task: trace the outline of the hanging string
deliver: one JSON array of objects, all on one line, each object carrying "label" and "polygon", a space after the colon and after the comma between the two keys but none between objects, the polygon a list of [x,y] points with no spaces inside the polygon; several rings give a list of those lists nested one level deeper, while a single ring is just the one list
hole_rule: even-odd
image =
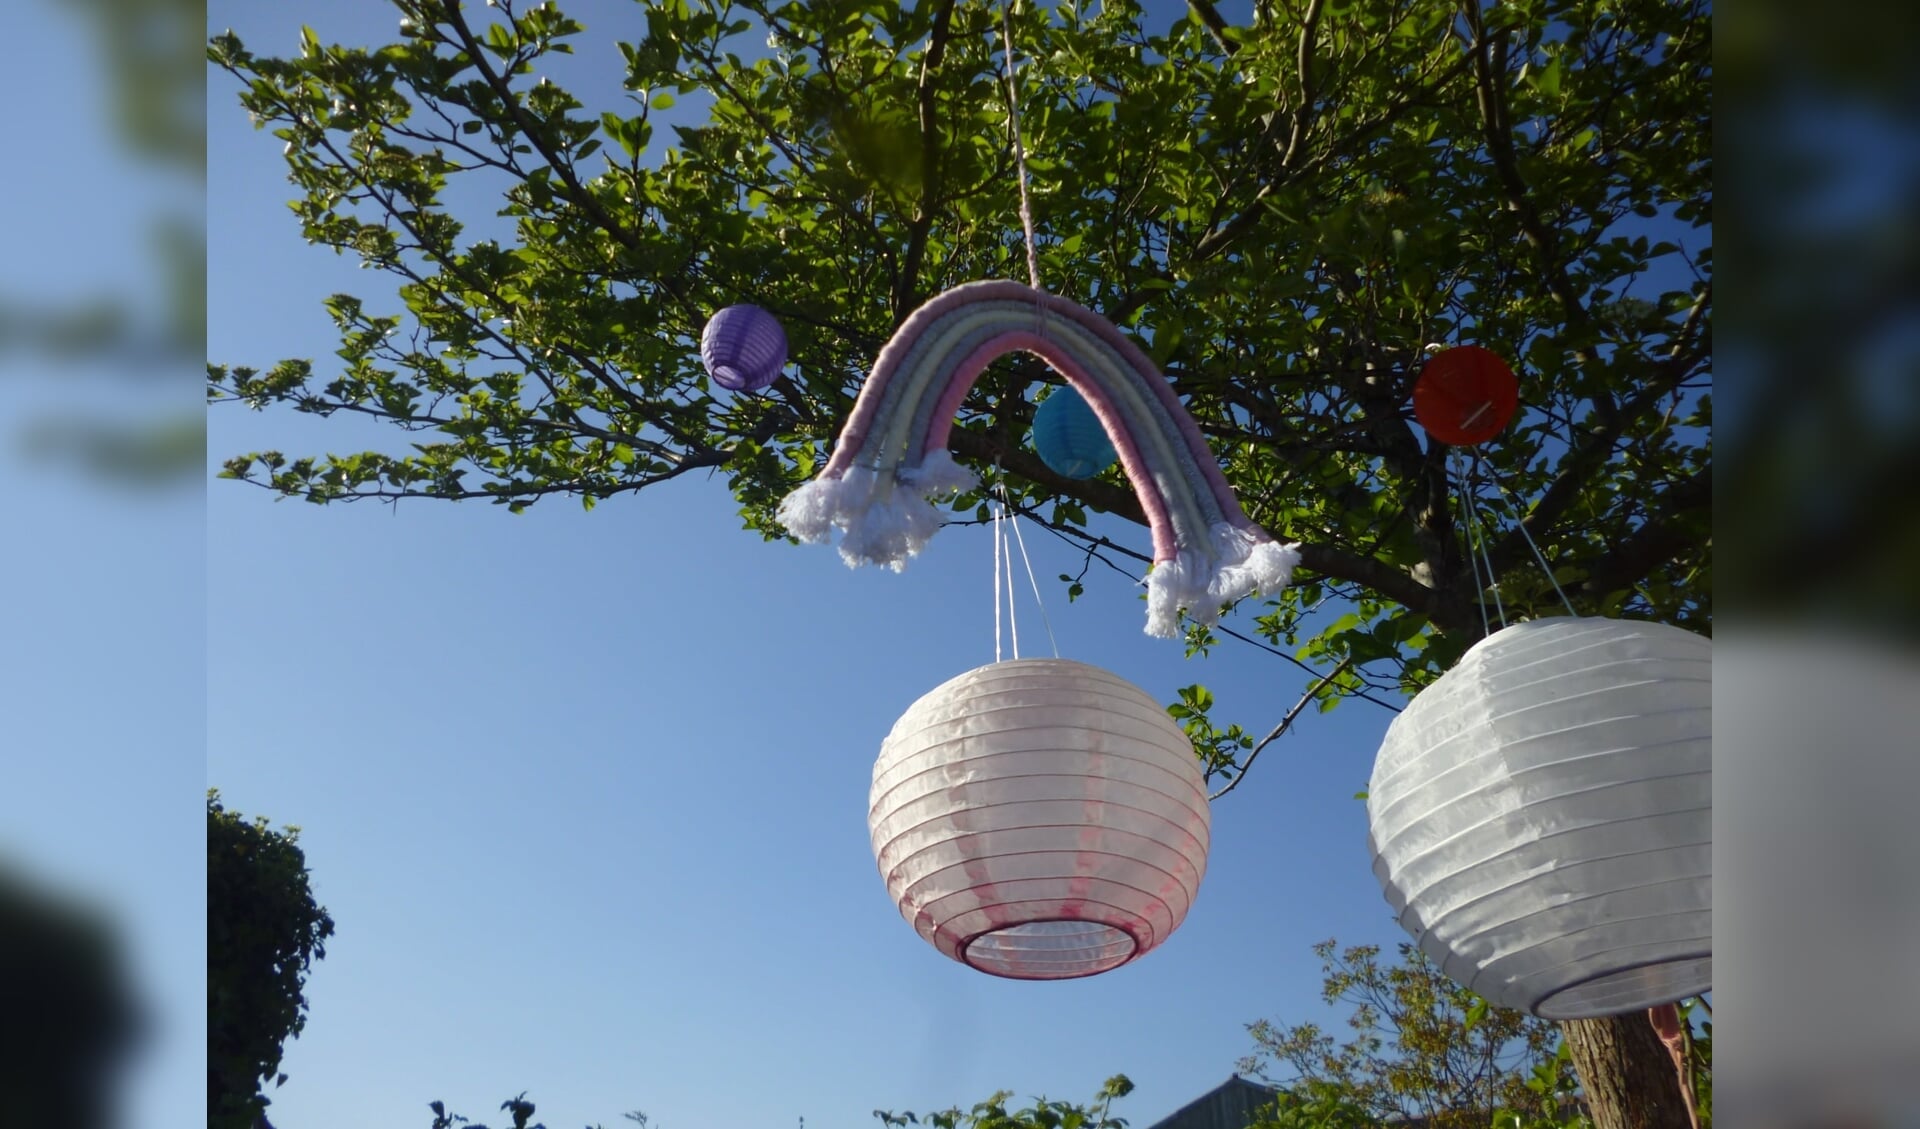
[{"label": "hanging string", "polygon": [[1544,554],[1529,532],[1516,494],[1497,473],[1490,462],[1483,462],[1481,454],[1476,450],[1473,455],[1476,469],[1484,466],[1490,480],[1494,482],[1506,503],[1515,525],[1570,616],[1578,617],[1578,613],[1559,583]]},{"label": "hanging string", "polygon": [[1467,477],[1466,505],[1472,517],[1472,542],[1476,544],[1485,566],[1488,588],[1493,594],[1497,616],[1503,629],[1508,625],[1506,620],[1499,582],[1487,544],[1484,526],[1485,518],[1481,515],[1477,502],[1477,481],[1470,472]]},{"label": "hanging string", "polygon": [[1001,557],[1000,516],[997,503],[994,503],[992,530],[994,557],[993,584],[994,588],[994,656],[996,664],[1002,660],[1001,607]]},{"label": "hanging string", "polygon": [[1016,520],[1015,516],[1010,516],[1003,502],[999,508],[1001,516],[1001,523],[997,535],[1001,540],[1005,557],[1007,562],[1005,583],[1008,609],[1008,616],[1013,658],[1018,660],[1021,656],[1018,632],[1014,576],[1011,565],[1011,543],[1007,538],[1006,527]]},{"label": "hanging string", "polygon": [[[1459,480],[1460,509],[1462,520],[1468,524],[1465,533],[1467,552],[1475,584],[1476,600],[1483,626],[1483,637],[1492,634],[1486,607],[1485,588],[1480,576],[1479,559],[1473,548],[1473,537],[1471,511],[1468,503],[1466,474],[1460,473]],[[1452,461],[1457,472],[1459,461],[1456,456]]]},{"label": "hanging string", "polygon": [[1029,195],[1029,185],[1018,105],[1018,89],[1012,43],[1013,38],[1011,8],[1012,0],[1003,0],[1003,51],[1007,75],[1010,121],[1017,170],[1021,217],[1025,240],[1025,248],[1031,288],[1037,291],[1041,289],[1035,234]]},{"label": "hanging string", "polygon": [[[1053,657],[1060,658],[1058,647],[1037,581],[1024,541],[1019,521],[1019,515],[1016,511],[1009,519],[1014,535],[1020,551],[1027,576],[1045,627]],[[1000,487],[1003,500],[1007,498],[1003,482]]]},{"label": "hanging string", "polygon": [[[1009,120],[1016,163],[1019,206],[1030,287],[1037,292],[1042,290],[1026,160],[1019,108],[1019,93],[1013,43],[1012,0],[1003,0],[1001,33],[1008,99]],[[1003,552],[1007,561],[1005,582],[1009,625],[1014,658],[1020,658],[1014,584],[1011,566],[1012,543],[1007,541],[1005,526],[1010,524],[1055,658],[1059,657],[1057,644],[1015,513],[1007,516],[1011,508],[1003,480],[996,483],[999,499],[994,504],[996,631],[996,661],[1000,660],[998,624],[1000,589],[1000,564]],[[1045,335],[1045,309],[1035,303],[1035,333]]]}]

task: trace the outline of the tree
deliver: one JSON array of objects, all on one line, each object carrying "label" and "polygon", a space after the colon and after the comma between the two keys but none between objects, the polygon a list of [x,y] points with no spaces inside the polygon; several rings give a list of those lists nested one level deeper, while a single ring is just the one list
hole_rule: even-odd
[{"label": "tree", "polygon": [[309,1009],[303,987],[312,962],[325,957],[325,940],[335,932],[332,918],[314,899],[296,827],[273,831],[263,816],[250,821],[221,805],[217,791],[208,791],[208,1110],[211,1129],[251,1129],[264,1122],[268,1099],[261,1090],[269,1079],[280,1085],[287,1077],[279,1071],[283,1043],[303,1031]]},{"label": "tree", "polygon": [[1585,1098],[1598,1125],[1669,1124],[1692,1127],[1710,1122],[1710,1112],[1698,1119],[1690,1111],[1703,1093],[1710,1102],[1710,1089],[1702,1091],[1695,1075],[1692,1100],[1678,1082],[1682,1075],[1667,1053],[1656,1028],[1658,1008],[1603,1025],[1588,1024],[1583,1037],[1569,1039],[1570,1056],[1583,1081]]},{"label": "tree", "polygon": [[0,1084],[0,1121],[8,1125],[57,1125],[80,1129],[103,1129],[112,1123],[116,1083],[145,1025],[128,976],[118,932],[95,906],[79,904],[69,895],[49,888],[0,859]]},{"label": "tree", "polygon": [[[507,1099],[499,1108],[510,1116],[513,1129],[545,1129],[544,1123],[529,1123],[536,1109],[535,1105],[526,1099],[526,1094],[523,1090],[518,1096]],[[434,1115],[431,1129],[453,1129],[458,1126],[467,1129],[488,1129],[485,1125],[473,1122],[458,1114],[449,1112],[441,1101],[436,1100],[428,1104]],[[630,1114],[630,1118],[635,1120],[644,1128],[647,1120],[643,1114],[636,1117]]]},{"label": "tree", "polygon": [[[1136,334],[1209,438],[1249,517],[1304,547],[1295,586],[1248,602],[1238,626],[1188,628],[1191,654],[1231,637],[1321,674],[1309,693],[1322,704],[1416,691],[1448,667],[1494,620],[1557,607],[1555,583],[1582,612],[1660,620],[1711,629],[1711,34],[1706,0],[1328,3],[1260,0],[1249,26],[1231,26],[1204,0],[1155,33],[1137,2],[1099,5],[1024,6],[1010,16],[1042,281]],[[210,60],[240,82],[242,106],[283,142],[303,234],[391,277],[398,299],[336,295],[326,304],[341,333],[336,361],[209,366],[212,401],[383,421],[403,443],[345,455],[237,454],[223,475],[313,503],[408,497],[486,500],[517,511],[556,494],[593,505],[705,469],[727,477],[747,527],[781,538],[774,507],[822,463],[872,355],[919,301],[957,282],[1017,274],[1023,257],[996,4],[683,0],[648,6],[643,39],[618,44],[629,103],[589,109],[546,75],[585,30],[555,5],[399,0],[400,40],[373,48],[326,45],[308,30],[296,58],[258,57],[231,33],[213,37]],[[1122,571],[1149,560],[1088,514],[1144,521],[1124,478],[1063,479],[1022,447],[1034,381],[1057,379],[1029,358],[997,361],[962,404],[952,446],[964,462],[1001,467],[1015,508]],[[1408,395],[1431,344],[1484,342],[1516,362],[1528,408],[1495,445],[1468,457],[1412,427]],[[708,385],[693,346],[710,311],[743,300],[770,308],[787,326],[797,370],[760,394],[729,396]],[[1634,1018],[1566,1026],[1583,1074],[1634,1089],[1676,1087]],[[1180,703],[1210,771],[1234,778],[1254,745],[1239,726],[1214,727],[1200,685]],[[709,107],[705,121],[658,140],[651,117],[690,95]],[[961,494],[952,512],[974,513],[982,496]],[[477,190],[501,206],[465,209]]]},{"label": "tree", "polygon": [[[1435,1129],[1483,1129],[1503,1123],[1496,1118],[1500,1110],[1557,1110],[1573,1089],[1573,1073],[1554,1023],[1493,1006],[1449,979],[1418,948],[1402,943],[1397,964],[1382,965],[1378,946],[1339,947],[1331,939],[1313,948],[1322,961],[1324,1001],[1351,1006],[1351,1037],[1342,1042],[1312,1022],[1283,1028],[1263,1019],[1248,1026],[1257,1049],[1242,1062],[1239,1069],[1285,1089],[1294,1101],[1359,1115],[1361,1125],[1416,1118]],[[1544,1095],[1528,1086],[1544,1078]]]},{"label": "tree", "polygon": [[[1450,979],[1417,947],[1401,943],[1396,964],[1382,964],[1377,945],[1340,947],[1331,939],[1313,948],[1322,961],[1324,1001],[1349,1006],[1351,1036],[1342,1042],[1313,1022],[1282,1027],[1264,1019],[1248,1026],[1257,1048],[1238,1068],[1283,1090],[1274,1112],[1260,1129],[1349,1129],[1403,1120],[1437,1129],[1583,1129],[1594,1124],[1599,1095],[1577,1090],[1572,1047],[1554,1023],[1495,1006]],[[1702,1001],[1680,1004],[1673,1017],[1696,1106],[1697,1125],[1711,1129],[1711,1020],[1693,1021]]]},{"label": "tree", "polygon": [[1127,1120],[1111,1115],[1112,1102],[1131,1093],[1134,1085],[1125,1075],[1115,1075],[1105,1082],[1090,1104],[1084,1105],[1039,1097],[1030,1107],[1008,1111],[1011,1093],[1002,1090],[964,1112],[957,1107],[920,1115],[875,1109],[874,1116],[888,1129],[904,1129],[909,1125],[924,1125],[932,1129],[1126,1129]]},{"label": "tree", "polygon": [[[1110,1077],[1088,1105],[1037,1098],[1030,1107],[1008,1111],[1009,1092],[1001,1091],[963,1112],[959,1107],[922,1114],[875,1109],[873,1116],[889,1129],[904,1129],[909,1125],[924,1125],[932,1129],[1126,1129],[1127,1120],[1110,1115],[1112,1101],[1130,1094],[1134,1086],[1125,1075]],[[529,1124],[536,1108],[523,1092],[500,1105],[511,1116],[513,1129],[546,1129],[542,1123]],[[488,1129],[448,1109],[442,1101],[428,1103],[434,1117],[430,1129]],[[622,1115],[641,1129],[646,1129],[652,1121],[646,1113],[635,1110]]]}]

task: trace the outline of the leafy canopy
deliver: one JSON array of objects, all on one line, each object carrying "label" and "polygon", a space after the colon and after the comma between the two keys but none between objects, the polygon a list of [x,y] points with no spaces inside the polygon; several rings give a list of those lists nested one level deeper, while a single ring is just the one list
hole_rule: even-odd
[{"label": "leafy canopy", "polygon": [[1527,1084],[1535,1071],[1546,1071],[1555,1101],[1573,1090],[1573,1071],[1566,1057],[1555,1053],[1561,1034],[1556,1024],[1492,1005],[1446,977],[1417,947],[1401,944],[1398,963],[1382,964],[1378,945],[1340,947],[1332,940],[1314,946],[1323,966],[1323,1000],[1349,1008],[1350,1037],[1342,1042],[1313,1022],[1283,1028],[1263,1019],[1248,1026],[1257,1050],[1241,1062],[1241,1070],[1284,1086],[1299,1099],[1337,1102],[1357,1108],[1371,1122],[1400,1118],[1427,1118],[1437,1127],[1486,1126],[1494,1110],[1532,1105]]},{"label": "leafy canopy", "polygon": [[[1281,1097],[1260,1129],[1354,1129],[1404,1120],[1443,1129],[1588,1129],[1594,1124],[1581,1103],[1570,1049],[1558,1024],[1494,1005],[1448,978],[1419,948],[1401,943],[1395,962],[1382,961],[1378,945],[1340,946],[1330,939],[1313,947],[1322,964],[1322,1000],[1347,1010],[1344,1039],[1312,1022],[1283,1026],[1264,1019],[1248,1025],[1256,1050],[1240,1062],[1240,1070],[1282,1088]],[[1711,1021],[1695,1026],[1690,1017],[1698,1002],[1680,1008],[1699,1126],[1711,1126]]]},{"label": "leafy canopy", "polygon": [[1115,1075],[1104,1083],[1090,1104],[1036,1098],[1031,1106],[1009,1110],[1011,1092],[1001,1091],[963,1111],[957,1107],[923,1114],[875,1110],[874,1117],[889,1129],[903,1129],[910,1125],[926,1126],[930,1129],[1126,1129],[1127,1119],[1113,1116],[1110,1111],[1114,1100],[1128,1096],[1135,1087],[1126,1075]]},{"label": "leafy canopy", "polygon": [[[1130,1093],[1134,1086],[1125,1075],[1109,1077],[1091,1103],[1084,1105],[1038,1097],[1030,1107],[1008,1110],[1009,1092],[1000,1092],[964,1111],[957,1107],[923,1114],[875,1109],[873,1116],[888,1129],[903,1129],[910,1125],[938,1129],[1126,1129],[1127,1120],[1110,1115],[1111,1102]],[[544,1123],[529,1123],[537,1107],[523,1093],[502,1103],[500,1109],[509,1113],[514,1129],[545,1129]],[[428,1103],[434,1117],[430,1129],[488,1129],[446,1108],[442,1101]],[[641,1129],[647,1129],[652,1121],[646,1113],[635,1110],[622,1115]]]},{"label": "leafy canopy", "polygon": [[[1559,605],[1523,529],[1582,612],[1654,618],[1705,630],[1711,621],[1709,8],[1705,0],[1261,1],[1249,26],[1231,26],[1201,0],[1155,24],[1137,2],[1017,4],[1013,36],[1042,282],[1134,333],[1187,404],[1253,520],[1305,548],[1296,586],[1250,603],[1241,637],[1333,676],[1314,691],[1321,699],[1418,689],[1452,662],[1493,616],[1549,613]],[[260,57],[229,33],[208,46],[256,123],[282,140],[301,232],[385,276],[384,290],[327,300],[341,343],[332,359],[208,367],[212,401],[389,424],[392,442],[345,454],[239,453],[222,473],[309,502],[418,497],[489,500],[515,511],[558,494],[592,505],[702,470],[725,476],[747,527],[781,538],[773,507],[822,464],[869,362],[895,326],[925,298],[961,281],[1025,275],[996,2],[664,0],[642,6],[632,41],[592,35],[556,5],[398,0],[399,38],[382,46],[332,46],[307,30],[294,57]],[[1021,356],[995,363],[962,405],[952,444],[964,462],[1002,469],[1018,508],[1123,571],[1147,561],[1121,523],[1088,524],[1096,510],[1140,523],[1142,510],[1117,470],[1083,482],[1054,475],[1022,444],[1045,367]],[[1526,409],[1474,462],[1414,426],[1409,392],[1432,345],[1483,343],[1512,361]],[[794,367],[764,394],[730,395],[707,382],[695,344],[709,314],[737,301],[769,308],[787,327]],[[619,66],[626,99],[588,107],[556,78],[579,72],[574,49]],[[1212,768],[1232,775],[1251,741],[1194,713],[1196,746]],[[1188,648],[1204,653],[1217,635],[1194,626]],[[953,501],[956,520],[981,506],[973,494]],[[1480,529],[1488,573],[1469,552]],[[671,110],[694,123],[654,127]]]},{"label": "leafy canopy", "polygon": [[263,816],[250,820],[223,807],[217,791],[208,792],[208,1124],[215,1129],[253,1129],[270,1103],[261,1091],[266,1081],[285,1082],[279,1070],[283,1043],[303,1031],[309,1011],[303,987],[312,962],[325,957],[325,940],[335,932],[332,918],[314,899],[297,828],[271,829]]}]

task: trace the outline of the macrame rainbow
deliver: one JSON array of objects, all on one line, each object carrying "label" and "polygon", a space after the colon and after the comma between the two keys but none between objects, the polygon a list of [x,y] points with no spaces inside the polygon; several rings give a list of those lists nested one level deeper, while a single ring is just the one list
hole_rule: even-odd
[{"label": "macrame rainbow", "polygon": [[931,499],[973,488],[978,480],[945,449],[952,423],[969,389],[990,361],[1015,350],[1034,353],[1062,374],[1092,407],[1114,444],[1151,527],[1155,562],[1148,576],[1148,634],[1177,638],[1181,609],[1200,622],[1213,623],[1221,606],[1257,591],[1275,591],[1290,581],[1299,546],[1279,544],[1245,516],[1197,427],[1150,360],[1108,320],[1070,301],[1011,281],[982,281],[949,289],[912,313],[882,350],[824,469],[781,502],[779,520],[803,542],[825,542],[835,527],[843,532],[839,550],[849,565],[878,564],[901,570],[943,524]]}]

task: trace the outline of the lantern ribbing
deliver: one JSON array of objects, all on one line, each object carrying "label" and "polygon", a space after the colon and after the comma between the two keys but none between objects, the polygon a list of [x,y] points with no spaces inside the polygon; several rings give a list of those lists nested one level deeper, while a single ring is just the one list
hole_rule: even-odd
[{"label": "lantern ribbing", "polygon": [[1392,722],[1377,759],[1367,797],[1374,870],[1401,923],[1446,973],[1494,1003],[1559,1020],[1619,1014],[1699,994],[1711,987],[1711,642],[1667,625],[1558,616],[1513,625],[1482,640]]},{"label": "lantern ribbing", "polygon": [[769,386],[777,379],[786,360],[788,345],[784,330],[774,316],[759,307],[744,304],[726,307],[714,314],[703,330],[701,342],[702,360],[712,380],[723,388],[738,392],[757,391]]},{"label": "lantern ribbing", "polygon": [[995,663],[958,676],[921,698],[895,724],[874,767],[869,816],[873,849],[886,885],[902,914],[940,952],[981,971],[1015,979],[1064,979],[1101,973],[1138,958],[1164,941],[1188,914],[1204,872],[1211,822],[1201,774],[1189,741],[1153,698],[1113,674],[1067,659],[1026,659]]}]

